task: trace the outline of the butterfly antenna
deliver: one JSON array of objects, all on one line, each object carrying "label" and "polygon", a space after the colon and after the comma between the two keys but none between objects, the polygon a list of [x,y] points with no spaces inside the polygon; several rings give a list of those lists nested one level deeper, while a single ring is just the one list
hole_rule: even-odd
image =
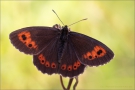
[{"label": "butterfly antenna", "polygon": [[68,27],[81,21],[87,20],[87,18],[80,20],[69,25],[68,26]]},{"label": "butterfly antenna", "polygon": [[56,15],[63,25],[64,25],[64,24],[57,14],[54,10],[52,10]]}]

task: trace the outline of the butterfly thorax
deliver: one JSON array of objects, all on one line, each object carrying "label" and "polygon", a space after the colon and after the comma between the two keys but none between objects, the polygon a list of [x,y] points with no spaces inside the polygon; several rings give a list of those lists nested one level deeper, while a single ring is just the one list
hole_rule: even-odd
[{"label": "butterfly thorax", "polygon": [[63,42],[67,41],[68,37],[68,27],[66,26],[64,26],[61,31],[60,40]]}]

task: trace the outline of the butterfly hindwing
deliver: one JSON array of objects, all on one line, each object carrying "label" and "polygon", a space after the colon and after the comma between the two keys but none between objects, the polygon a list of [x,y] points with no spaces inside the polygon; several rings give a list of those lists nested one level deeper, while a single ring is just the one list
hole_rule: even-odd
[{"label": "butterfly hindwing", "polygon": [[82,73],[83,73],[84,69],[85,69],[85,65],[82,64],[76,54],[73,47],[71,41],[70,43],[70,38],[68,38],[68,40],[65,44],[61,58],[60,67],[59,68],[59,72],[62,76],[67,77],[73,77],[77,76]]},{"label": "butterfly hindwing", "polygon": [[26,53],[27,54],[37,54],[51,42],[49,41],[52,41],[56,36],[57,38],[58,32],[59,31],[55,28],[49,27],[25,27],[27,28],[23,28],[13,32],[10,35],[10,39],[12,44],[18,49],[22,52]]},{"label": "butterfly hindwing", "polygon": [[54,73],[57,73],[58,67],[58,54],[57,56],[58,50],[58,41],[56,37],[54,40],[53,39],[45,49],[44,47],[44,50],[37,55],[34,55],[33,58],[33,62],[34,64],[38,69],[39,70],[43,73],[46,73],[50,75]]},{"label": "butterfly hindwing", "polygon": [[70,32],[70,35],[69,36],[71,39],[75,52],[79,58],[81,62],[85,64],[85,65],[94,66],[102,65],[108,62],[113,58],[114,54],[108,47],[99,41],[85,35],[74,32]]}]

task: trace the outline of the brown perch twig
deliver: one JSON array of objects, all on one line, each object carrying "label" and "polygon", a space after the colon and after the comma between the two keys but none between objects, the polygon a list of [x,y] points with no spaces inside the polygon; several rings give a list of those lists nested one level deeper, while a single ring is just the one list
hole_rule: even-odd
[{"label": "brown perch twig", "polygon": [[[70,88],[72,84],[72,82],[74,78],[70,78],[68,85],[68,87],[66,89],[63,83],[63,80],[61,74],[60,76],[60,80],[63,90],[70,90]],[[76,81],[73,87],[73,90],[75,90],[76,87],[79,81],[78,82],[78,77],[75,77]]]}]

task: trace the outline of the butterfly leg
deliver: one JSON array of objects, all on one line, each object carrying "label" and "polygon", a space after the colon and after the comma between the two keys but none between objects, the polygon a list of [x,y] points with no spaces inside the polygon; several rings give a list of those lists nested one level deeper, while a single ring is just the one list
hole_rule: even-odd
[{"label": "butterfly leg", "polygon": [[60,81],[63,89],[66,90],[66,89],[63,83],[62,76],[60,74]]},{"label": "butterfly leg", "polygon": [[70,78],[68,85],[67,90],[70,90],[70,88],[72,84],[72,82],[74,78]]},{"label": "butterfly leg", "polygon": [[[69,83],[68,83],[68,87],[66,89],[63,83],[63,79],[62,79],[62,76],[60,75],[60,80],[63,90],[70,90],[70,88],[72,84],[72,82],[74,78],[70,78]],[[78,85],[74,85],[75,87],[74,88]],[[76,83],[75,83],[76,84]],[[75,90],[75,89],[74,90]]]},{"label": "butterfly leg", "polygon": [[[60,76],[60,80],[63,90],[70,90],[70,88],[72,84],[72,82],[74,78],[70,78],[67,89],[65,87],[63,83],[63,80],[61,74]],[[73,90],[75,90],[77,85],[79,81],[78,82],[78,77],[75,77],[76,81],[73,87]]]},{"label": "butterfly leg", "polygon": [[75,77],[76,81],[73,87],[73,90],[75,90],[76,87],[79,81],[78,82],[78,77]]}]

